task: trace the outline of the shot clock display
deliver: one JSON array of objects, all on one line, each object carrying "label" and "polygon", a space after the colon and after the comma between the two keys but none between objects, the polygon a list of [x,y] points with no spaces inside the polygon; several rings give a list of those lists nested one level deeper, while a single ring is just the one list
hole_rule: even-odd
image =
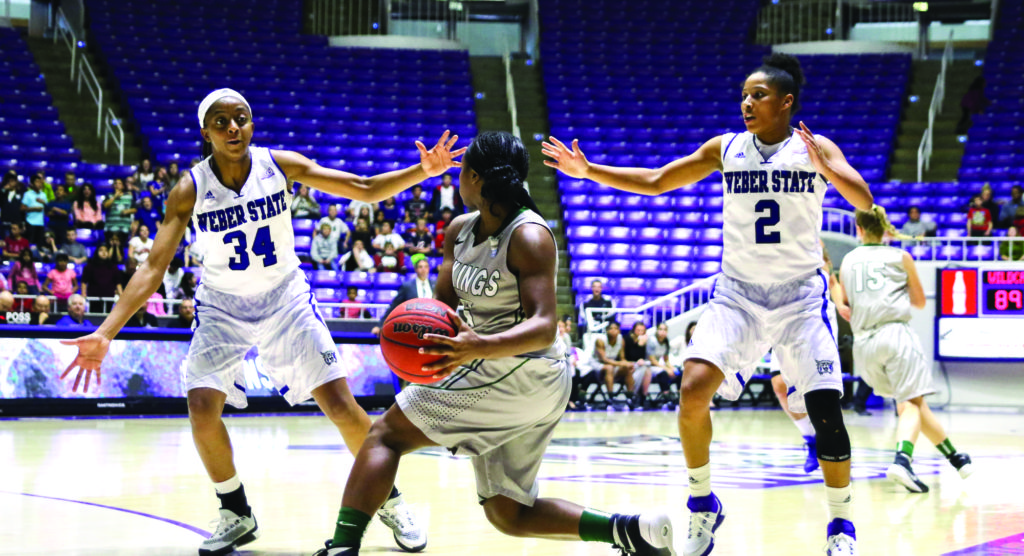
[{"label": "shot clock display", "polygon": [[945,268],[937,270],[936,359],[956,360],[1024,361],[1024,266],[1003,264],[970,268]]}]

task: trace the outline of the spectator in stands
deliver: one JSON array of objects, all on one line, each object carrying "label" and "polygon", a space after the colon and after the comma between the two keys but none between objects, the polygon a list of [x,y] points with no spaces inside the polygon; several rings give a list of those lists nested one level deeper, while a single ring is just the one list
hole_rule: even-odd
[{"label": "spectator in stands", "polygon": [[33,302],[32,294],[29,290],[29,286],[24,281],[15,281],[15,294],[20,297],[20,298],[15,301],[14,311],[24,313],[28,313],[31,311]]},{"label": "spectator in stands", "polygon": [[394,231],[394,223],[390,221],[382,222],[380,234],[373,238],[372,243],[373,247],[379,250],[383,250],[386,244],[391,244],[397,250],[402,250],[405,246],[405,242],[401,235]]},{"label": "spectator in stands", "polygon": [[42,263],[53,263],[55,259],[58,249],[55,241],[53,232],[47,228],[44,233],[44,237],[43,242],[38,245],[34,245],[31,249],[33,250],[36,261]]},{"label": "spectator in stands", "polygon": [[46,178],[45,172],[42,170],[38,170],[32,174],[33,179],[38,176],[38,178],[42,180],[42,191],[46,197],[46,202],[52,201],[54,197],[53,189],[51,184]]},{"label": "spectator in stands", "polygon": [[634,323],[629,334],[624,337],[624,343],[623,356],[626,361],[633,364],[634,397],[638,403],[643,403],[646,399],[652,376],[651,364],[647,358],[647,346],[649,339],[647,333],[646,325],[639,321]]},{"label": "spectator in stands", "polygon": [[13,283],[23,282],[27,287],[27,293],[34,295],[39,293],[40,284],[33,255],[31,249],[25,249],[19,252],[18,259],[12,266],[9,275],[9,281]]},{"label": "spectator in stands", "polygon": [[1024,199],[1021,198],[1024,191],[1020,185],[1014,185],[1011,189],[1011,197],[1010,201],[1004,203],[1000,209],[998,227],[1005,228],[1017,227],[1018,228],[1024,227]]},{"label": "spectator in stands", "polygon": [[38,295],[33,301],[31,309],[30,324],[35,325],[53,324],[50,313],[51,305],[49,298],[43,295]]},{"label": "spectator in stands", "polygon": [[30,189],[23,194],[22,201],[21,210],[24,214],[24,220],[28,226],[25,234],[31,243],[38,244],[42,242],[45,227],[44,212],[46,204],[48,201],[43,189],[44,180],[42,176],[37,174],[32,179]]},{"label": "spectator in stands", "polygon": [[371,226],[375,223],[375,215],[377,207],[373,204],[359,201],[352,200],[347,209],[348,219],[353,222],[361,218],[366,218],[368,224]]},{"label": "spectator in stands", "polygon": [[55,324],[62,327],[77,326],[96,326],[85,317],[86,309],[86,301],[84,297],[78,294],[73,294],[68,298],[67,309],[67,314],[59,319]]},{"label": "spectator in stands", "polygon": [[55,268],[51,269],[48,274],[42,288],[45,293],[54,296],[58,302],[58,310],[62,310],[68,299],[71,295],[77,292],[79,288],[78,277],[75,271],[68,267],[69,258],[64,254],[58,254],[56,258],[56,264]]},{"label": "spectator in stands", "polygon": [[0,325],[9,324],[7,317],[9,313],[13,313],[15,302],[14,295],[11,291],[5,290],[0,292]]},{"label": "spectator in stands", "polygon": [[342,256],[339,262],[340,269],[349,272],[357,271],[372,272],[376,272],[376,264],[373,258],[366,250],[362,240],[357,239],[353,243],[352,250]]},{"label": "spectator in stands", "polygon": [[363,303],[363,301],[358,299],[358,288],[351,286],[347,288],[347,297],[345,302],[342,302],[341,318],[350,319],[368,319],[372,317],[367,309],[354,306],[349,304]]},{"label": "spectator in stands", "polygon": [[[433,298],[436,287],[436,279],[430,275],[430,260],[423,256],[415,261],[415,276],[405,281],[400,287],[396,296],[392,301],[382,318],[380,323],[383,323],[394,309],[403,303],[412,299],[421,298]],[[378,335],[380,331],[380,325],[372,329],[373,334]]]},{"label": "spectator in stands", "polygon": [[4,257],[11,259],[17,259],[21,252],[30,249],[30,241],[22,235],[24,223],[14,222],[11,225],[10,234],[5,240],[3,253]]},{"label": "spectator in stands", "polygon": [[311,245],[310,254],[314,270],[333,270],[337,271],[339,269],[338,256],[338,245],[337,240],[332,237],[332,229],[330,223],[322,223],[320,226],[320,232],[314,235]]},{"label": "spectator in stands", "polygon": [[170,327],[175,328],[186,328],[191,329],[193,325],[195,314],[195,303],[193,298],[185,298],[178,304],[177,313],[177,318],[171,323]]},{"label": "spectator in stands", "polygon": [[173,299],[176,291],[180,285],[185,273],[182,260],[174,257],[171,261],[162,281],[163,293],[166,299]]},{"label": "spectator in stands", "polygon": [[671,365],[677,368],[682,368],[685,362],[686,353],[693,335],[696,325],[696,320],[687,325],[684,336],[678,336],[670,341],[670,349],[669,360]]},{"label": "spectator in stands", "polygon": [[121,295],[122,289],[122,273],[112,255],[109,244],[101,244],[97,248],[95,253],[83,269],[81,280],[82,284],[82,295],[86,296],[110,298]]},{"label": "spectator in stands", "polygon": [[395,197],[390,197],[381,203],[380,212],[383,220],[388,220],[396,222],[402,219],[401,208],[397,203]]},{"label": "spectator in stands", "polygon": [[73,195],[76,190],[77,185],[77,181],[76,176],[73,171],[66,171],[64,174],[64,180],[63,184],[67,193],[69,197],[73,197]]},{"label": "spectator in stands", "polygon": [[989,210],[983,207],[983,201],[981,196],[976,195],[972,199],[972,205],[968,212],[967,228],[969,237],[983,237],[990,236],[993,228],[993,223],[991,214]]},{"label": "spectator in stands", "polygon": [[423,189],[421,185],[417,184],[411,189],[412,198],[405,202],[405,222],[414,222],[419,218],[427,216],[429,206],[427,200],[422,198]]},{"label": "spectator in stands", "polygon": [[156,316],[151,313],[147,312],[148,304],[143,304],[135,314],[131,316],[124,326],[126,327],[147,328],[157,328],[160,326]]},{"label": "spectator in stands", "polygon": [[142,265],[148,258],[154,244],[154,240],[150,238],[150,230],[148,226],[144,224],[139,226],[138,233],[129,243],[129,258],[134,259],[137,265]]},{"label": "spectator in stands", "polygon": [[291,205],[292,219],[318,219],[320,216],[320,208],[318,203],[312,198],[310,188],[304,184],[300,184],[298,191],[293,200]]},{"label": "spectator in stands", "polygon": [[23,222],[23,214],[21,210],[21,206],[23,194],[23,190],[19,179],[17,173],[12,170],[4,174],[2,191],[0,191],[0,221],[3,224],[5,236],[13,223],[19,222]]},{"label": "spectator in stands", "polygon": [[54,199],[46,205],[45,210],[49,229],[53,231],[58,243],[62,244],[66,237],[67,231],[71,226],[72,208],[72,200],[65,185],[62,184],[57,186]]},{"label": "spectator in stands", "polygon": [[416,227],[409,232],[408,242],[406,244],[407,251],[410,255],[421,254],[428,256],[433,256],[437,254],[433,236],[427,226],[427,221],[426,217],[422,217],[416,220]]},{"label": "spectator in stands", "polygon": [[679,387],[681,383],[681,372],[669,362],[670,342],[668,335],[668,324],[663,322],[657,325],[656,334],[647,342],[646,351],[647,357],[652,366],[653,375],[653,381],[658,384],[661,392],[669,393],[672,383]]},{"label": "spectator in stands", "polygon": [[197,285],[197,281],[194,273],[190,271],[186,271],[183,275],[179,286],[175,291],[173,297],[177,299],[183,299],[194,298]]},{"label": "spectator in stands", "polygon": [[[592,315],[588,316],[586,310],[590,308],[601,309],[614,309],[614,304],[612,300],[603,296],[603,282],[599,279],[594,279],[591,284],[592,292],[591,298],[584,302],[580,311],[580,315],[583,319],[583,324],[580,328],[581,332],[586,332],[589,324],[597,325],[594,331],[599,333],[603,328],[605,323],[613,318],[614,313],[599,311],[595,311]],[[592,322],[587,323],[588,318],[593,319]]]},{"label": "spectator in stands", "polygon": [[920,208],[915,205],[909,208],[907,212],[908,219],[900,231],[904,235],[912,237],[919,237],[934,236],[936,231],[936,224],[931,221],[922,221]]},{"label": "spectator in stands", "polygon": [[994,200],[994,193],[992,189],[989,185],[985,185],[981,191],[982,207],[988,210],[993,221],[997,220],[1000,214],[1001,203]]},{"label": "spectator in stands", "polygon": [[138,180],[133,174],[124,179],[125,190],[132,200],[133,203],[140,199],[143,189]]},{"label": "spectator in stands", "polygon": [[154,198],[146,196],[142,198],[137,209],[135,216],[135,220],[142,226],[146,226],[154,235],[158,231],[163,219],[162,211],[154,204]]},{"label": "spectator in stands", "polygon": [[453,214],[462,214],[464,211],[462,200],[457,188],[452,185],[452,176],[449,174],[442,174],[442,182],[435,190],[432,195],[429,210],[431,216],[436,219],[440,218],[443,210],[447,208],[451,210]]},{"label": "spectator in stands", "polygon": [[[331,227],[331,238],[336,245],[339,251],[347,248],[351,238],[351,232],[348,226],[343,219],[338,216],[338,207],[335,203],[328,206],[327,215],[320,219],[317,226],[317,230],[325,224]],[[344,236],[344,240],[342,242],[342,236]]]},{"label": "spectator in stands", "polygon": [[972,116],[983,113],[984,111],[991,103],[986,97],[984,92],[985,86],[985,80],[983,76],[978,76],[970,85],[967,92],[962,97],[960,103],[962,115],[956,126],[956,135],[963,135],[967,133],[972,124]]},{"label": "spectator in stands", "polygon": [[113,234],[120,235],[122,242],[130,231],[136,209],[133,205],[131,194],[127,190],[124,181],[116,178],[113,183],[113,192],[104,199],[102,205],[106,215],[105,222],[105,230],[108,235]]},{"label": "spectator in stands", "polygon": [[374,235],[369,226],[369,221],[363,218],[359,218],[355,223],[354,229],[351,235],[353,250],[356,242],[361,242],[364,248],[372,254],[373,247],[372,246]]},{"label": "spectator in stands", "polygon": [[142,160],[134,176],[138,183],[144,187],[146,186],[155,179],[155,173],[151,162],[148,158]]},{"label": "spectator in stands", "polygon": [[391,243],[386,243],[382,252],[378,253],[374,258],[377,272],[389,272],[405,274],[407,271],[405,264],[405,256],[404,252],[400,251]]},{"label": "spectator in stands", "polygon": [[168,183],[172,188],[180,181],[181,177],[179,166],[177,162],[172,162],[168,165],[167,174],[167,179]]},{"label": "spectator in stands", "polygon": [[96,195],[93,185],[89,183],[85,183],[76,190],[75,200],[72,206],[75,228],[100,229],[104,228],[103,216]]},{"label": "spectator in stands", "polygon": [[122,265],[127,263],[126,252],[120,234],[112,234],[109,238],[109,244],[111,257],[117,264]]},{"label": "spectator in stands", "polygon": [[59,248],[58,253],[66,254],[70,261],[78,265],[82,265],[86,263],[88,259],[87,249],[77,241],[77,232],[73,229],[68,229],[65,234],[64,244]]},{"label": "spectator in stands", "polygon": [[1007,231],[1007,239],[999,243],[1000,249],[1000,259],[1006,261],[1015,261],[1024,260],[1024,239],[1020,239],[1020,234],[1019,229],[1015,226],[1011,226]]},{"label": "spectator in stands", "polygon": [[596,370],[600,372],[605,384],[607,393],[610,398],[613,394],[615,382],[625,383],[628,402],[632,404],[632,397],[635,389],[634,374],[634,364],[625,360],[624,353],[624,342],[618,322],[613,320],[608,323],[603,334],[596,338],[591,356],[591,370]]},{"label": "spectator in stands", "polygon": [[166,168],[162,167],[157,167],[155,178],[148,185],[148,191],[149,195],[153,200],[153,205],[162,211],[164,202],[167,196],[167,193],[171,186],[170,180]]}]

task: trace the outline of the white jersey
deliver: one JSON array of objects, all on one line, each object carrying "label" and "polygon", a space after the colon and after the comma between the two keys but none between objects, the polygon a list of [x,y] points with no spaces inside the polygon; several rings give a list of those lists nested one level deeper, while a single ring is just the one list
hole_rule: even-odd
[{"label": "white jersey", "polygon": [[810,161],[805,144],[794,134],[769,156],[765,156],[774,146],[765,146],[750,132],[722,135],[723,189],[723,253],[722,270],[726,276],[743,282],[760,283],[783,282],[814,274],[821,265],[822,253],[819,237],[822,221],[822,206],[827,184]]},{"label": "white jersey", "polygon": [[250,173],[240,192],[236,193],[222,184],[212,170],[210,157],[190,170],[196,189],[196,201],[192,217],[197,236],[196,242],[204,256],[203,286],[238,296],[254,295],[265,292],[284,281],[301,264],[295,252],[287,179],[267,148],[249,147],[252,164]]},{"label": "white jersey", "polygon": [[902,249],[881,245],[864,245],[853,250],[844,257],[840,272],[840,278],[849,301],[852,314],[851,326],[855,338],[886,324],[895,322],[906,323],[911,320],[911,306],[908,288],[908,279],[903,259],[905,253]]}]

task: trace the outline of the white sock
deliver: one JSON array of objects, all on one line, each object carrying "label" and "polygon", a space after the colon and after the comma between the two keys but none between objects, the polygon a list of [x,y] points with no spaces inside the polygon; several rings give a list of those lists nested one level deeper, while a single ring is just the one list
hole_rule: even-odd
[{"label": "white sock", "polygon": [[694,468],[688,468],[690,494],[695,497],[707,496],[711,494],[710,469],[710,462],[702,467]]},{"label": "white sock", "polygon": [[852,522],[852,514],[851,510],[852,502],[851,487],[849,486],[839,488],[825,487],[827,500],[829,509],[829,520],[830,522],[834,519],[839,518]]},{"label": "white sock", "polygon": [[240,488],[242,484],[237,474],[235,476],[225,481],[218,483],[214,483],[215,491],[219,494],[224,494],[235,491]]},{"label": "white sock", "polygon": [[798,420],[793,420],[794,425],[798,428],[802,436],[815,436],[816,432],[808,415],[803,418]]}]

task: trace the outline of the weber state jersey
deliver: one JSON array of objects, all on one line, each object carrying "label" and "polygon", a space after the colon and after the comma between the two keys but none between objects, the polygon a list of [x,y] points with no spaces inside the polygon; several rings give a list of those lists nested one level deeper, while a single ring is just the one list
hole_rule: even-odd
[{"label": "weber state jersey", "polygon": [[764,146],[751,132],[722,135],[723,191],[723,273],[728,277],[745,282],[762,283],[784,282],[814,273],[821,266],[822,254],[819,237],[822,221],[822,204],[827,185],[810,161],[805,144],[794,134],[781,145]]},{"label": "weber state jersey", "polygon": [[202,283],[209,288],[236,295],[253,295],[267,291],[293,273],[300,263],[295,251],[287,179],[268,149],[249,146],[252,167],[247,180],[238,194],[222,184],[211,169],[211,158],[207,158],[190,171],[196,187],[196,201],[192,219],[197,234],[196,243],[204,255]]},{"label": "weber state jersey", "polygon": [[[527,318],[520,300],[518,278],[508,269],[508,250],[513,231],[524,224],[534,224],[542,226],[550,233],[550,229],[542,218],[531,210],[523,208],[497,237],[483,239],[475,246],[474,230],[480,218],[479,211],[466,221],[456,239],[452,272],[453,287],[460,300],[467,324],[480,334],[494,334],[507,331]],[[555,344],[545,349],[521,356],[528,357],[546,357],[560,359],[565,355],[560,339]]]},{"label": "weber state jersey", "polygon": [[852,312],[851,328],[856,336],[890,322],[909,322],[911,318],[911,307],[908,289],[908,278],[903,262],[904,251],[894,247],[879,245],[864,245],[853,250],[844,257],[840,272],[840,278],[849,301]]}]

